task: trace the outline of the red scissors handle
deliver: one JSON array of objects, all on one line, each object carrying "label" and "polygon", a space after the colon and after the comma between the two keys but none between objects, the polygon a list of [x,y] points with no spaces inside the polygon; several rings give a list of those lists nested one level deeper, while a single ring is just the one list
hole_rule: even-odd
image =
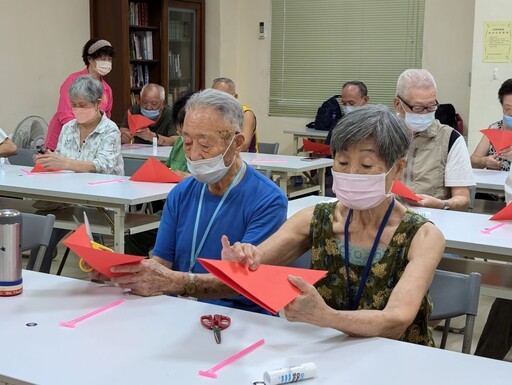
[{"label": "red scissors handle", "polygon": [[222,315],[216,314],[214,315],[205,315],[201,316],[200,321],[202,326],[210,330],[213,330],[215,339],[217,343],[221,343],[221,338],[220,331],[225,329],[229,327],[231,322],[230,317]]}]

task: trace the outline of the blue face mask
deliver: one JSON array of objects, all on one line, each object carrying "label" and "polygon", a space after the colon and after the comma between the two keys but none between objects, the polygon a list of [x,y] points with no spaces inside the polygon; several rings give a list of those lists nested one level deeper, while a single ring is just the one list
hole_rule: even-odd
[{"label": "blue face mask", "polygon": [[504,115],[503,116],[503,120],[508,127],[512,128],[512,116]]},{"label": "blue face mask", "polygon": [[148,110],[142,107],[141,106],[141,111],[142,115],[150,119],[156,119],[160,114],[160,109],[154,110]]}]

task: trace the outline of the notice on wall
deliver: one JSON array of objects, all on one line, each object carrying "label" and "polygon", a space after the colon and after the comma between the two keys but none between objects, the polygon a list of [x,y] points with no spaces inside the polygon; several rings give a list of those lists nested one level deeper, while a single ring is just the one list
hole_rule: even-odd
[{"label": "notice on wall", "polygon": [[505,63],[511,61],[512,35],[512,21],[504,22],[486,22],[484,29],[484,37],[483,62],[492,63]]}]

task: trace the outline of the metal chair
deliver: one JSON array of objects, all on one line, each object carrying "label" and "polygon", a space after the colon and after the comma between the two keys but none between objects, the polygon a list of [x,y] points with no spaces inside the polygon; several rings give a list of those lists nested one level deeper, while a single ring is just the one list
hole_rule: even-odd
[{"label": "metal chair", "polygon": [[22,251],[28,251],[38,248],[38,250],[36,258],[30,258],[26,267],[27,270],[41,271],[41,268],[44,256],[50,240],[55,220],[55,216],[52,214],[48,214],[45,216],[36,214],[22,213],[22,222],[21,247]]},{"label": "metal chair", "polygon": [[22,166],[33,167],[35,163],[34,162],[33,157],[36,153],[36,151],[30,149],[18,148],[17,153],[16,155],[13,155],[9,157],[8,158],[9,163],[13,165],[18,165]]},{"label": "metal chair", "polygon": [[278,154],[279,147],[279,143],[277,142],[273,143],[269,143],[259,142],[258,145],[258,149],[259,153],[270,154]]},{"label": "metal chair", "polygon": [[474,326],[478,308],[480,290],[481,274],[473,272],[468,275],[440,270],[436,270],[435,275],[429,290],[433,303],[433,310],[429,320],[445,320],[440,348],[444,349],[450,327],[450,322],[451,318],[463,315],[466,315],[462,348],[463,353],[470,354]]}]

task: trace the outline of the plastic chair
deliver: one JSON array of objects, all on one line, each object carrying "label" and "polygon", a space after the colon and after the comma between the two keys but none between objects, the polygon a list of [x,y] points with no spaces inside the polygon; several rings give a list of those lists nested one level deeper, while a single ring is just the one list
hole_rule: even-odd
[{"label": "plastic chair", "polygon": [[466,315],[462,348],[463,353],[470,354],[473,333],[475,321],[478,309],[480,291],[481,275],[474,272],[469,275],[439,270],[437,269],[429,291],[433,302],[433,310],[429,320],[445,320],[440,348],[444,349],[450,327],[450,319],[457,316]]},{"label": "plastic chair", "polygon": [[148,160],[144,159],[128,158],[123,158],[124,162],[124,171],[126,176],[131,176]]},{"label": "plastic chair", "polygon": [[52,214],[48,214],[45,216],[36,214],[22,213],[22,221],[21,248],[23,252],[39,248],[36,258],[30,258],[26,268],[28,270],[41,271],[41,267],[44,255],[49,244],[55,220],[55,216]]},{"label": "plastic chair", "polygon": [[17,153],[16,155],[11,156],[7,158],[10,164],[15,165],[25,166],[29,167],[33,167],[35,163],[34,164],[33,156],[37,153],[35,152],[37,151],[28,149],[18,148]]},{"label": "plastic chair", "polygon": [[279,147],[279,143],[278,142],[272,143],[267,143],[259,142],[258,145],[258,149],[259,153],[270,154],[278,154]]}]

